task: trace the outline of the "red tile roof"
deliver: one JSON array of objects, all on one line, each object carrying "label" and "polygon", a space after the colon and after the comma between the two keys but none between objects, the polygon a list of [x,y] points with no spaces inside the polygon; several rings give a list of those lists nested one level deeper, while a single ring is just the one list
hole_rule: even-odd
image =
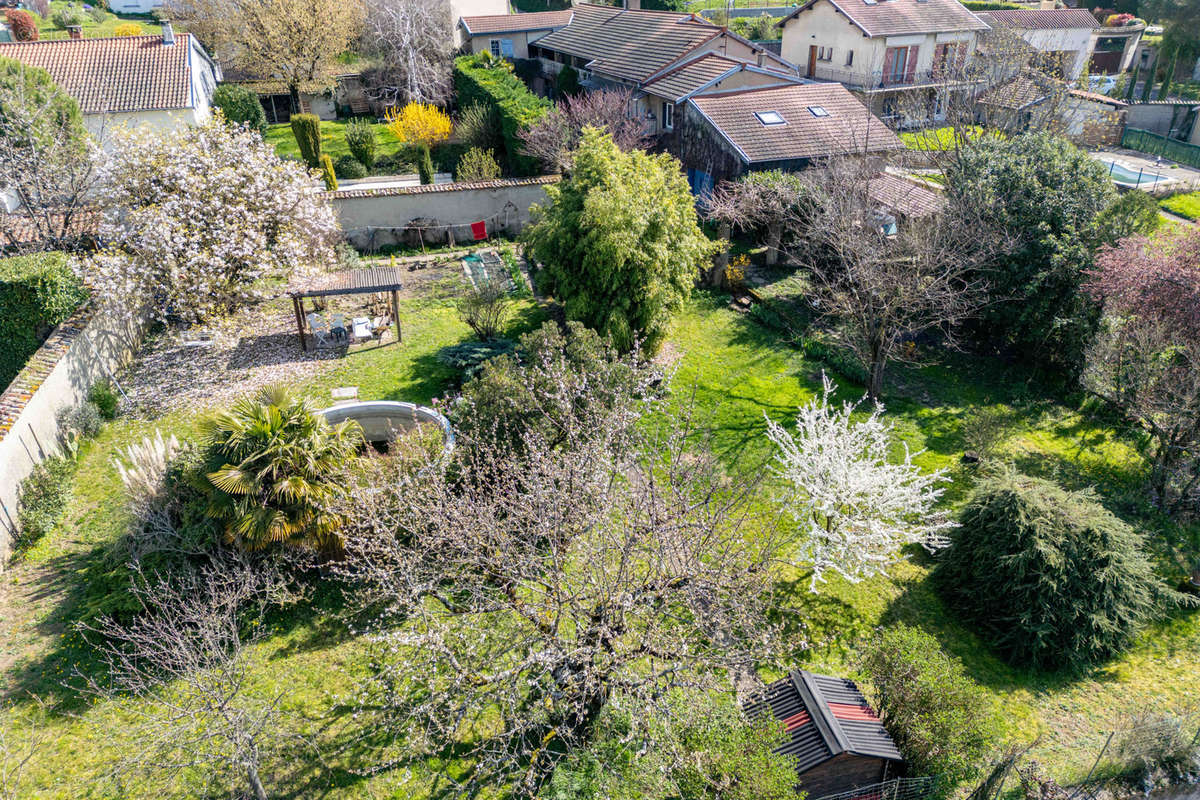
[{"label": "red tile roof", "polygon": [[[987,30],[990,26],[956,0],[837,0],[827,0],[869,37],[979,30]],[[782,20],[779,24],[786,25],[800,14],[822,0],[810,0]]]},{"label": "red tile roof", "polygon": [[[689,101],[738,152],[746,163],[816,158],[829,156],[904,149],[902,141],[841,84],[805,84],[694,96]],[[776,111],[784,120],[784,124],[766,125],[756,116],[756,112]],[[827,115],[815,116],[813,108],[825,109]]]},{"label": "red tile roof", "polygon": [[1072,96],[1082,99],[1112,106],[1116,108],[1125,108],[1128,104],[1122,100],[1098,93],[1077,89],[1071,89],[1068,93]]},{"label": "red tile roof", "polygon": [[1073,29],[1096,29],[1102,27],[1090,12],[1082,8],[1066,8],[1062,9],[1015,9],[977,12],[979,16],[989,23],[1000,23],[1024,30]]},{"label": "red tile roof", "polygon": [[682,57],[704,42],[720,34],[720,28],[694,15],[660,11],[628,10],[612,7],[581,4],[574,7],[574,15],[570,24],[540,39],[538,45],[595,63],[592,69],[620,78],[641,82]]},{"label": "red tile roof", "polygon": [[532,31],[562,28],[571,22],[573,11],[568,9],[559,11],[536,12],[499,15],[465,16],[459,21],[471,36],[491,33]]},{"label": "red tile roof", "polygon": [[114,113],[187,108],[192,106],[189,55],[191,45],[189,33],[177,33],[175,45],[164,45],[160,35],[108,38],[89,38],[0,43],[0,55],[46,70],[65,91],[77,99],[84,113]]}]

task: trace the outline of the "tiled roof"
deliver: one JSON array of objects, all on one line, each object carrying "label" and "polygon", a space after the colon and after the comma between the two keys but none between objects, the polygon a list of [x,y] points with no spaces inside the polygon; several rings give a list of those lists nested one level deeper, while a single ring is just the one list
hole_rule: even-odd
[{"label": "tiled roof", "polygon": [[189,61],[190,35],[176,32],[174,45],[164,45],[160,35],[108,38],[89,38],[0,43],[0,56],[15,59],[28,65],[45,69],[66,92],[78,100],[83,113],[115,113],[188,108],[192,105]]},{"label": "tiled roof", "polygon": [[[706,53],[696,58],[671,68],[660,76],[644,84],[643,88],[653,94],[679,102],[692,93],[712,82],[737,70],[752,67],[749,63],[712,53]],[[774,63],[759,69],[778,75],[779,80],[800,83],[796,76],[773,68]]]},{"label": "tiled roof", "polygon": [[568,10],[497,15],[473,16],[465,16],[460,19],[462,24],[469,35],[478,35],[490,33],[531,31],[561,28],[570,23],[573,15],[572,10]]},{"label": "tiled roof", "polygon": [[845,753],[894,761],[903,760],[892,739],[853,681],[801,671],[791,671],[788,676],[767,686],[761,698],[747,706],[747,713],[753,717],[767,712],[784,724],[788,739],[779,749],[780,753],[793,757],[798,773],[802,774],[825,761]]},{"label": "tiled roof", "polygon": [[538,45],[594,62],[593,69],[615,77],[640,82],[677,60],[702,43],[720,34],[722,29],[692,15],[657,11],[631,10],[586,4],[574,6],[574,14],[570,24],[540,39]]},{"label": "tiled roof", "polygon": [[[870,37],[980,30],[987,30],[989,25],[956,0],[847,0],[828,0],[854,24]],[[780,25],[785,25],[820,0],[810,0],[781,21]]]},{"label": "tiled roof", "polygon": [[977,103],[1012,110],[1020,110],[1044,100],[1053,93],[1054,87],[1047,78],[1035,77],[1028,74],[1023,74],[1015,77],[1005,83],[992,87],[979,96]]},{"label": "tiled roof", "polygon": [[918,186],[914,181],[888,173],[880,173],[868,181],[868,195],[876,202],[906,217],[918,218],[939,212],[944,206],[945,202],[941,194],[929,188]]},{"label": "tiled roof", "polygon": [[1129,104],[1121,100],[1098,93],[1076,89],[1069,90],[1070,95],[1078,98],[1108,105],[1118,108],[1124,108]]},{"label": "tiled roof", "polygon": [[[7,213],[0,211],[0,249],[39,243],[41,228],[32,221],[26,212]],[[73,210],[68,229],[62,233],[74,238],[86,239],[96,236],[100,219],[98,211],[92,208],[81,208]],[[61,230],[63,224],[64,214],[60,212],[50,212],[50,223],[55,231]]]},{"label": "tiled roof", "polygon": [[[742,160],[748,163],[823,157],[834,155],[904,149],[900,139],[841,84],[823,84],[806,84],[695,96],[689,100],[742,155]],[[755,114],[774,110],[784,119],[783,125],[765,125]],[[815,116],[812,108],[825,109],[827,116]]]},{"label": "tiled roof", "polygon": [[520,186],[545,185],[560,182],[561,175],[544,175],[526,178],[502,179],[461,183],[433,184],[373,189],[366,185],[361,188],[341,189],[326,194],[333,199],[347,199],[436,193],[486,189],[501,189]]},{"label": "tiled roof", "polygon": [[976,12],[980,17],[990,24],[999,23],[1026,30],[1073,29],[1096,29],[1102,27],[1091,13],[1083,8],[1066,8],[1062,9],[1014,9]]}]

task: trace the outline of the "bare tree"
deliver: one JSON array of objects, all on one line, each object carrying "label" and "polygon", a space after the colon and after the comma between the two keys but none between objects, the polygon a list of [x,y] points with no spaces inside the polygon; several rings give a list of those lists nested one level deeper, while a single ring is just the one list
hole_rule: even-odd
[{"label": "bare tree", "polygon": [[57,87],[40,83],[34,70],[18,64],[8,76],[0,75],[0,217],[4,214],[3,196],[7,191],[16,200],[16,210],[0,227],[0,245],[16,250],[31,249],[75,249],[93,230],[99,218],[87,199],[96,182],[92,145],[83,129],[75,101],[63,95]]},{"label": "bare tree", "polygon": [[228,64],[254,76],[282,81],[288,88],[294,114],[300,111],[301,86],[331,87],[337,67],[337,58],[347,50],[360,33],[365,12],[362,0],[170,0],[164,7],[168,15],[185,23],[189,32],[198,36]]},{"label": "bare tree", "polygon": [[744,231],[765,230],[767,235],[766,264],[771,265],[777,263],[783,236],[790,223],[794,226],[799,215],[807,213],[806,193],[807,185],[795,174],[776,170],[748,173],[736,181],[723,181],[704,202],[705,216],[718,224],[722,238],[727,238],[733,227]]},{"label": "bare tree", "polygon": [[375,64],[363,72],[364,84],[371,97],[387,105],[400,105],[415,102],[443,105],[451,96],[452,11],[448,0],[368,0],[365,24],[361,40],[364,52],[376,60]]},{"label": "bare tree", "polygon": [[345,576],[355,584],[376,645],[373,673],[363,687],[358,707],[406,749],[435,753],[452,746],[473,765],[467,775],[447,776],[465,796],[485,786],[509,785],[520,796],[534,796],[559,760],[591,744],[601,712],[612,702],[630,715],[635,737],[652,743],[654,726],[670,713],[669,694],[677,687],[711,687],[751,681],[752,667],[778,653],[779,640],[768,617],[773,566],[782,541],[774,519],[755,519],[750,486],[727,476],[708,453],[691,448],[689,426],[662,421],[629,430],[623,405],[612,428],[592,426],[556,449],[534,431],[518,450],[481,442],[459,449],[456,466],[448,471],[394,467],[387,480],[389,502],[380,502],[378,491],[350,501]]},{"label": "bare tree", "polygon": [[[792,259],[807,267],[818,310],[840,342],[858,358],[867,371],[867,392],[873,400],[881,394],[886,366],[893,361],[911,361],[916,357],[915,336],[934,329],[950,337],[954,324],[971,314],[982,301],[982,286],[974,271],[995,254],[997,243],[989,242],[983,226],[974,223],[957,208],[947,206],[939,212],[905,217],[892,226],[887,208],[873,188],[881,178],[868,162],[837,160],[801,175],[810,192],[821,199],[796,217]],[[905,205],[904,198],[892,198],[890,205]]]},{"label": "bare tree", "polygon": [[115,778],[135,770],[141,779],[149,774],[171,781],[183,774],[202,783],[199,793],[218,786],[227,790],[240,785],[258,800],[268,798],[260,772],[289,736],[281,711],[285,691],[275,687],[265,691],[251,686],[247,676],[252,646],[266,635],[268,628],[260,623],[267,608],[295,599],[282,572],[270,563],[253,563],[235,554],[224,554],[203,568],[166,578],[134,568],[132,592],[140,604],[140,612],[127,624],[106,616],[82,630],[101,636],[98,647],[107,669],[104,677],[84,676],[86,692],[104,700],[132,696],[138,700],[131,747],[114,766]]},{"label": "bare tree", "polygon": [[539,160],[551,172],[569,171],[572,161],[572,153],[578,144],[585,126],[603,129],[611,135],[615,144],[624,152],[646,148],[650,142],[642,122],[630,114],[633,98],[631,89],[605,89],[566,96],[553,109],[520,133],[525,153]]}]

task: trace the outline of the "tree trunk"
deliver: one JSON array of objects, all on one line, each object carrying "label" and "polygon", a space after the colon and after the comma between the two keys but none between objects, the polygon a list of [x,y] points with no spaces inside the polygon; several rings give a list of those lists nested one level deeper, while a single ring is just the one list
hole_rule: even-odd
[{"label": "tree trunk", "polygon": [[878,401],[882,390],[885,365],[885,361],[882,356],[877,355],[873,358],[868,371],[868,377],[867,394],[872,401]]},{"label": "tree trunk", "polygon": [[297,84],[289,84],[289,92],[291,112],[293,115],[301,113],[301,106],[300,95]]},{"label": "tree trunk", "polygon": [[268,796],[258,774],[257,769],[253,764],[246,767],[247,778],[254,797],[258,800],[268,800]]},{"label": "tree trunk", "polygon": [[771,267],[778,262],[779,250],[783,231],[783,227],[782,223],[773,223],[768,228],[768,233],[766,259],[766,264]]},{"label": "tree trunk", "polygon": [[[725,271],[728,266],[730,258],[730,249],[727,245],[716,258],[716,262],[713,268],[709,270],[708,284],[714,288],[720,288],[723,284]],[[718,225],[718,237],[728,242],[731,235],[731,227],[729,223],[723,222]]]}]

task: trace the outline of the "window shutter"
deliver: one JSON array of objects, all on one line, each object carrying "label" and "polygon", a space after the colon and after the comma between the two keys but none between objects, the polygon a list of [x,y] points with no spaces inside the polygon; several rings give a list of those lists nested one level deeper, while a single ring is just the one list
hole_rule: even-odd
[{"label": "window shutter", "polygon": [[883,69],[883,82],[886,83],[891,80],[896,53],[895,48],[887,48],[885,55],[885,59]]},{"label": "window shutter", "polygon": [[933,70],[935,75],[939,75],[943,73],[948,65],[947,60],[947,43],[936,44],[933,62]]},{"label": "window shutter", "polygon": [[905,83],[911,83],[913,80],[918,59],[919,46],[916,45],[909,47],[907,56],[905,78]]}]

